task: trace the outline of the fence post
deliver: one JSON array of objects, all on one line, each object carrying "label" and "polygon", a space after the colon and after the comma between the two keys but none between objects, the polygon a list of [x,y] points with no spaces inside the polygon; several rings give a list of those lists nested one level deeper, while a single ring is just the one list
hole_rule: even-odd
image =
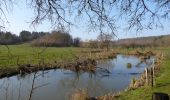
[{"label": "fence post", "polygon": [[146,85],[148,85],[148,68],[145,68],[145,72],[146,80]]},{"label": "fence post", "polygon": [[153,88],[153,68],[152,66],[150,70],[151,78],[151,85]]},{"label": "fence post", "polygon": [[155,78],[155,59],[153,59],[153,65],[152,63],[153,71],[153,85],[157,84],[156,83]]}]

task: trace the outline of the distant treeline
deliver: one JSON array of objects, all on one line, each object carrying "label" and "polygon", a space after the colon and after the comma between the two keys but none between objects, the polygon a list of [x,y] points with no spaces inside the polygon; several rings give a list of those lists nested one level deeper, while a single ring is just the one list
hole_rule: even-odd
[{"label": "distant treeline", "polygon": [[18,37],[17,35],[10,33],[12,32],[2,32],[1,30],[0,35],[0,44],[3,45],[9,44],[7,45],[11,44],[9,45],[13,44],[17,44],[25,42],[31,41],[38,38],[49,34],[49,32],[36,32],[22,31],[20,33]]},{"label": "distant treeline", "polygon": [[161,36],[157,36],[143,37],[136,38],[124,39],[119,40],[114,43],[116,46],[120,46],[129,48],[130,47],[134,48],[137,47],[148,47],[163,46],[170,46],[170,35],[163,35]]},{"label": "distant treeline", "polygon": [[122,39],[115,41],[112,40],[108,41],[101,41],[97,39],[95,40],[90,40],[86,42],[81,42],[80,46],[82,47],[93,48],[101,48],[110,47],[108,48],[117,47],[133,48],[140,47],[142,48],[147,47],[153,47],[160,46],[158,47],[166,46],[170,46],[170,35],[163,35],[161,36],[156,36],[142,37],[136,38]]},{"label": "distant treeline", "polygon": [[64,47],[71,46],[77,46],[75,47],[79,46],[80,40],[80,38],[72,38],[72,37],[69,33],[62,31],[43,32],[35,32],[24,31],[20,32],[19,36],[16,35],[11,33],[12,32],[0,32],[0,44],[3,45],[7,45],[18,44],[28,42],[30,42],[32,46],[52,46],[61,47],[66,46]]},{"label": "distant treeline", "polygon": [[86,42],[81,42],[80,45],[80,47],[89,48],[96,48],[105,49],[103,48],[107,49],[111,47],[113,47],[113,41],[104,41],[94,40],[90,40]]},{"label": "distant treeline", "polygon": [[60,47],[64,47],[73,46],[78,47],[80,43],[80,38],[75,38],[73,39],[71,35],[69,33],[62,31],[53,31],[48,35],[46,35],[31,42],[33,43],[30,43],[34,46],[44,46],[48,47],[51,46]]}]

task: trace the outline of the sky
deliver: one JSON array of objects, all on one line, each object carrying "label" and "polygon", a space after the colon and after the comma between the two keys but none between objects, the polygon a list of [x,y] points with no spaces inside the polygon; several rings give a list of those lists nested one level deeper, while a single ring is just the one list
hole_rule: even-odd
[{"label": "sky", "polygon": [[[25,6],[24,0],[21,0],[23,1],[16,3],[18,4],[14,4],[11,10],[7,12],[6,13],[6,17],[8,21],[8,23],[5,23],[6,31],[9,31],[15,34],[19,35],[19,34],[22,30],[35,31],[43,31],[45,32],[54,30],[51,27],[51,23],[46,20],[42,23],[37,26],[35,26],[31,25],[31,22],[34,16],[33,10],[28,6]],[[170,23],[167,23],[170,21],[163,21],[164,28],[163,29],[157,28],[159,29],[148,30],[144,30],[140,32],[136,33],[137,32],[132,30],[130,31],[125,30],[122,28],[117,29],[116,34],[119,39],[128,38],[142,37],[149,36],[154,36],[170,34]],[[74,37],[79,37],[83,40],[96,39],[99,34],[98,32],[88,32],[86,27],[80,25],[79,27],[71,27],[70,34]],[[120,25],[124,25],[123,20],[120,24]]]}]

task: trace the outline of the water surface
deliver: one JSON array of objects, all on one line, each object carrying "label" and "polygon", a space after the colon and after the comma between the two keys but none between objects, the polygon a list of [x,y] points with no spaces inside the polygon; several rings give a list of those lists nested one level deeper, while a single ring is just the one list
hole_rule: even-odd
[{"label": "water surface", "polygon": [[[132,78],[139,78],[139,77],[144,70],[144,68],[149,67],[152,63],[152,59],[147,59],[146,61],[142,61],[138,58],[134,56],[132,56],[116,55],[118,56],[114,59],[105,60],[101,60],[97,62],[97,67],[100,67],[96,72],[95,74],[91,73],[84,72],[80,72],[78,73],[67,70],[60,69],[44,71],[40,71],[36,74],[34,73],[23,76],[18,75],[13,77],[0,79],[0,100],[27,100],[29,97],[33,81],[34,74],[36,76],[33,87],[32,99],[30,100],[69,100],[69,98],[72,92],[76,89],[83,89],[87,90],[89,95],[92,96],[98,96],[106,94],[110,92],[118,92],[123,90],[127,88]],[[100,69],[103,68],[108,70],[112,73],[106,73],[106,71]],[[129,62],[131,65],[129,68],[127,65]]]}]

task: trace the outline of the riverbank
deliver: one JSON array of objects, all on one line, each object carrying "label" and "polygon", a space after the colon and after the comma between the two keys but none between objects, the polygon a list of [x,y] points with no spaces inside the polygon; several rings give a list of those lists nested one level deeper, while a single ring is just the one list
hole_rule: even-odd
[{"label": "riverbank", "polygon": [[[105,95],[93,98],[93,99],[98,100],[151,100],[152,98],[152,94],[156,92],[162,92],[167,94],[170,95],[170,77],[169,79],[170,73],[170,66],[169,68],[170,62],[170,48],[164,47],[160,47],[156,48],[147,48],[147,50],[152,51],[156,54],[156,59],[157,59],[155,63],[155,85],[153,87],[149,86],[145,86],[145,83],[142,82],[142,85],[135,87],[129,87],[124,91],[117,93],[113,93],[105,94]],[[130,54],[135,55],[137,54],[133,52],[135,51],[129,50],[118,50],[123,54],[130,55]],[[142,81],[146,81],[142,79],[145,77],[143,77],[144,75],[141,76],[142,80]],[[79,91],[79,95],[83,94],[81,93],[83,92]],[[138,80],[137,83],[141,82],[141,80]],[[91,97],[87,97],[85,98],[89,98]]]},{"label": "riverbank", "polygon": [[117,49],[112,49],[108,51],[104,51],[100,49],[79,48],[74,48],[70,47],[66,48],[56,48],[54,47],[44,48],[30,47],[29,44],[23,44],[21,45],[10,45],[6,47],[1,45],[0,48],[0,54],[1,58],[0,63],[0,78],[14,76],[12,75],[31,73],[36,71],[54,69],[68,69],[74,71],[78,71],[95,72],[96,68],[96,61],[102,59],[111,59],[115,58],[117,54],[132,55],[138,56],[142,60],[146,59],[151,56],[155,54],[154,53],[150,51],[146,51],[140,52],[139,50],[135,50],[128,52],[124,52],[123,49],[118,51],[115,50]]},{"label": "riverbank", "polygon": [[[170,48],[160,47],[158,48],[150,49],[150,50],[155,52],[156,54],[157,52],[157,56],[160,56],[156,59],[158,59],[156,63],[155,84],[153,87],[149,86],[144,86],[144,83],[142,86],[132,89],[128,89],[123,92],[115,94],[109,94],[99,97],[98,96],[98,100],[108,99],[109,100],[113,100],[111,99],[116,100],[114,99],[119,100],[151,100],[152,98],[152,94],[156,92],[162,92],[167,94],[170,95],[170,76],[169,78],[170,74],[170,54],[169,56],[170,52]],[[159,57],[163,56],[161,55],[164,55],[163,58],[164,59],[160,58]]]},{"label": "riverbank", "polygon": [[39,48],[35,47],[32,47],[28,44],[23,44],[19,45],[10,45],[6,46],[4,45],[0,45],[0,78],[14,76],[12,75],[31,73],[37,71],[43,70],[56,69],[68,69],[74,71],[78,71],[95,72],[96,68],[96,60],[103,59],[113,58],[117,55],[111,52],[104,52],[100,51],[96,53],[96,49],[94,53],[93,50],[86,48],[80,48],[66,47],[62,47],[58,48],[54,47],[42,48],[44,47]]},{"label": "riverbank", "polygon": [[170,54],[169,56],[170,52],[170,48],[165,48],[165,47],[163,48],[156,48],[154,51],[158,53],[163,53],[164,57],[165,58],[161,61],[163,62],[159,64],[159,71],[156,76],[155,78],[155,82],[156,84],[152,87],[148,86],[147,88],[146,86],[138,88],[134,90],[129,90],[122,93],[116,98],[119,100],[151,100],[152,98],[152,94],[155,92],[159,92],[168,93],[166,94],[170,95],[170,76],[169,78],[170,74]]},{"label": "riverbank", "polygon": [[31,47],[30,44],[21,44],[19,45],[10,45],[6,46],[4,45],[0,45],[0,76],[1,78],[10,76],[22,73],[29,73],[40,70],[59,68],[61,64],[64,66],[64,64],[68,64],[76,59],[74,59],[75,54],[83,53],[82,51],[87,49],[68,47],[57,48],[51,47],[47,48],[41,47]]}]

